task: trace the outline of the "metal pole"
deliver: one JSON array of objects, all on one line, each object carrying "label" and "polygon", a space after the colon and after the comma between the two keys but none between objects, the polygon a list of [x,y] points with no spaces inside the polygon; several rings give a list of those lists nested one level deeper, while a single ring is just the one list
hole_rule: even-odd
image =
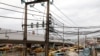
[{"label": "metal pole", "polygon": [[85,48],[86,46],[86,41],[87,35],[85,35]]},{"label": "metal pole", "polygon": [[23,55],[27,56],[27,45],[26,47],[27,43],[27,4],[25,2],[25,14],[24,27],[24,35],[23,42],[24,40],[25,50],[24,48],[25,54]]},{"label": "metal pole", "polygon": [[47,15],[46,19],[47,18],[46,22],[46,26],[45,39],[45,56],[48,56],[49,52],[49,0],[47,2]]},{"label": "metal pole", "polygon": [[63,48],[64,46],[64,23],[63,25]]},{"label": "metal pole", "polygon": [[78,29],[78,56],[79,56],[79,27]]}]

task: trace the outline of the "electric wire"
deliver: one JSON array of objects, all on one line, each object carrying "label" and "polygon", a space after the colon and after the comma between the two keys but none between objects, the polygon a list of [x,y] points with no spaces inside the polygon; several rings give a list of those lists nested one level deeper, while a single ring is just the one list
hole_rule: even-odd
[{"label": "electric wire", "polygon": [[[83,27],[73,27],[69,26],[69,27],[64,26],[64,27],[69,28],[84,28],[82,29],[89,28],[100,28],[100,26],[95,26]],[[1,4],[13,7],[17,8],[24,9],[24,8],[12,5],[1,2],[0,3]],[[4,8],[0,8],[6,10],[13,11],[21,13],[24,13],[22,12],[21,12],[9,9]],[[28,9],[30,11],[38,12],[41,13],[45,13],[40,11],[41,10],[36,11]],[[58,7],[53,4],[56,8],[62,12],[62,14],[63,14],[67,17]],[[54,14],[60,18],[58,15],[53,12],[52,13]],[[71,18],[70,20],[72,21]],[[36,7],[35,9],[37,9]],[[63,19],[63,21],[64,21],[64,20]]]},{"label": "electric wire", "polygon": [[[82,29],[91,28],[100,28],[100,26],[95,26],[83,27],[72,27],[66,26],[68,27],[65,26],[63,27],[70,28],[84,28]],[[0,16],[1,17],[8,18],[12,18],[15,19],[13,18],[15,17],[10,17],[4,16]],[[15,18],[16,19],[23,19],[21,18]],[[30,20],[34,20],[32,19],[27,19]],[[95,33],[96,32],[91,32],[91,33]],[[2,2],[1,4],[3,4]],[[9,6],[11,6],[10,4]],[[17,6],[16,8],[18,8]],[[20,6],[19,8],[21,8]],[[97,32],[99,31],[95,31]],[[6,5],[7,5],[7,4],[6,3]],[[14,7],[14,6],[13,5],[13,7]],[[24,8],[23,7],[23,9],[24,9]],[[59,9],[59,8],[58,7],[58,9]],[[32,9],[32,11],[33,11],[33,10]],[[37,20],[36,19],[36,21],[37,21]]]},{"label": "electric wire", "polygon": [[[97,31],[85,31],[79,32],[79,35],[87,35],[91,34],[98,33],[100,32],[100,30],[95,30]],[[70,35],[78,35],[78,32],[73,32],[75,31],[71,32],[63,32],[58,30],[54,30],[57,31],[55,32],[62,33]]]},{"label": "electric wire", "polygon": [[[95,26],[83,27],[75,27],[67,26],[69,27],[64,26],[64,27],[69,28],[84,28],[82,29],[89,28],[99,28],[100,26]],[[24,8],[12,5],[1,2],[0,3],[1,4],[13,7],[17,8],[24,9]],[[63,14],[67,17],[59,8],[53,4],[60,12],[62,12],[62,14]],[[45,13],[40,11],[41,10],[36,11],[28,9],[30,11],[38,12],[41,13]],[[14,10],[4,8],[0,8],[3,9],[11,11],[14,11]],[[54,14],[60,18],[58,15],[53,12],[52,13]],[[16,12],[20,12],[18,11],[16,11]],[[70,20],[72,21],[71,18]],[[36,9],[36,8],[35,7],[35,9]]]},{"label": "electric wire", "polygon": [[[7,10],[20,13],[24,13],[25,12],[15,11],[17,10],[8,9],[0,7],[0,9]],[[41,15],[33,14],[29,13],[26,14],[38,16],[43,16]],[[45,16],[44,15],[44,17],[45,17]]]},{"label": "electric wire", "polygon": [[[12,5],[1,2],[0,3],[1,4],[13,7],[21,9],[25,9],[24,8]],[[46,13],[40,12],[42,11],[37,11],[29,9],[27,10],[32,11],[45,14]]]},{"label": "electric wire", "polygon": [[[23,19],[21,18],[13,17],[5,16],[1,16],[0,14],[0,17],[4,18],[15,19]],[[30,20],[36,21],[38,20],[32,19],[27,19]],[[37,21],[41,21],[43,20],[39,20]]]},{"label": "electric wire", "polygon": [[[64,25],[67,25],[67,24],[64,24],[67,23],[71,25],[73,24],[70,24],[69,22],[66,22],[64,19],[62,19],[62,17],[61,17],[55,13],[52,10],[51,13],[58,17],[57,18],[62,19],[60,22],[63,21],[63,23]],[[55,19],[56,17],[53,16]],[[65,22],[65,23],[64,23]]]},{"label": "electric wire", "polygon": [[53,4],[56,9],[61,13],[63,14],[61,15],[63,15],[68,19],[74,24],[77,26],[78,26],[76,23],[63,13],[55,4]]},{"label": "electric wire", "polygon": [[53,20],[54,18],[56,22],[57,21],[61,23],[61,24],[65,24],[61,22],[53,16],[52,15]]},{"label": "electric wire", "polygon": [[[50,15],[54,14],[56,16],[60,19],[62,19],[63,22],[66,22],[66,21],[61,18],[63,17],[61,17],[55,13],[51,10],[49,11],[53,14]],[[67,25],[65,23],[62,24]],[[44,6],[45,8],[47,7],[45,6]],[[69,24],[71,25],[71,24],[67,22]],[[53,17],[54,17],[54,16],[53,15]],[[56,18],[56,17],[55,16],[55,18]]]},{"label": "electric wire", "polygon": [[[57,34],[53,34],[55,33],[49,35],[54,35],[53,38],[48,38],[51,39],[58,39],[62,38]],[[56,35],[56,38],[55,37]],[[59,38],[59,37],[60,37],[60,38]]]},{"label": "electric wire", "polygon": [[[100,26],[93,26],[81,27],[74,27],[68,26],[64,26],[64,28],[74,28],[78,29],[76,28],[83,29],[93,29],[100,28]],[[62,28],[63,26],[58,23],[55,23],[53,24],[59,26],[54,28]]]},{"label": "electric wire", "polygon": [[[100,26],[93,26],[81,27],[76,27],[68,26],[64,26],[64,28],[75,28],[86,29],[94,29],[92,28],[96,29],[94,28],[100,28]],[[63,26],[63,24],[62,22],[61,22],[57,19],[53,16],[51,17],[54,19],[56,20],[54,21],[59,21],[61,23],[62,23],[62,25],[61,25],[58,23],[55,24],[55,22],[53,22],[55,26],[56,25],[60,26],[55,28],[62,28]]]},{"label": "electric wire", "polygon": [[[95,30],[97,31],[85,31],[79,32],[79,35],[87,35],[100,32],[100,30]],[[74,35],[78,35],[78,32],[73,32],[75,31],[71,32],[65,32],[64,33],[64,34]],[[60,33],[60,34],[64,32],[60,31],[58,30],[56,30],[52,33],[55,33],[59,35],[60,37],[62,36],[58,34]],[[18,31],[14,32],[6,32],[9,33],[13,33],[24,32],[22,31]],[[1,34],[6,34],[4,33],[0,33]],[[31,31],[33,30],[29,30],[27,31]],[[38,29],[41,30],[43,29]],[[82,34],[83,33],[85,34]]]}]

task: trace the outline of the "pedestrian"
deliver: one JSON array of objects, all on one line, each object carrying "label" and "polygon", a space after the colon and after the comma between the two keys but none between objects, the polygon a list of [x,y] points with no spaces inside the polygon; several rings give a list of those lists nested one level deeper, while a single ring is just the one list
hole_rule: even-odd
[{"label": "pedestrian", "polygon": [[91,48],[87,47],[85,49],[84,47],[83,54],[85,56],[90,56],[90,49]]}]

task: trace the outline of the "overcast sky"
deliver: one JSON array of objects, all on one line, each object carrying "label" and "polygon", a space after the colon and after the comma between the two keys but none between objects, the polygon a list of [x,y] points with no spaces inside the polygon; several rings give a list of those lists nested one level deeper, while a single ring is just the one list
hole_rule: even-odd
[{"label": "overcast sky", "polygon": [[[100,24],[99,20],[100,21],[99,17],[100,19],[99,13],[100,15],[100,0],[63,0],[65,1],[61,0],[54,0],[54,4],[65,14],[67,15],[65,16],[67,16],[75,23],[73,23],[68,19],[61,14],[52,4],[50,9],[54,12],[56,13],[61,17],[63,18],[61,19],[59,18],[58,20],[63,20],[61,21],[66,20],[63,22],[67,25],[72,26],[99,26]],[[21,0],[8,0],[10,1],[6,0],[0,0],[0,2],[1,2],[17,6],[25,8],[24,7],[23,3],[22,5],[20,1]],[[20,16],[20,14],[9,11],[4,10],[0,9],[0,15],[9,16],[9,15],[15,17],[13,16],[17,17],[15,16]],[[16,8],[13,8],[9,6],[7,6],[0,4],[0,7],[12,9],[20,11],[24,11],[22,10],[20,10]],[[1,23],[0,22],[0,27],[3,27],[1,25],[2,23],[2,25],[6,22],[8,25],[10,21],[9,19],[9,22],[7,18],[6,20],[1,20],[3,18],[0,18]],[[40,11],[42,7],[39,5],[34,7],[38,8]],[[19,24],[17,22],[15,23],[14,21],[14,23],[11,21],[13,24],[17,24],[15,25]],[[6,21],[4,22],[2,21]],[[11,23],[10,25],[12,25]]]},{"label": "overcast sky", "polygon": [[[100,19],[99,13],[100,13],[99,9],[100,11],[100,2],[99,4],[100,0],[64,0],[66,1],[59,0],[59,2],[57,3],[56,1],[57,4],[55,5],[59,6],[59,7],[67,16],[71,18],[71,20],[72,20],[79,26],[87,26],[100,25],[100,21],[99,23],[100,20],[99,17]],[[60,6],[60,4],[61,4],[61,5]],[[67,20],[67,19],[66,18],[66,20]],[[58,0],[57,0],[57,1],[58,1]]]},{"label": "overcast sky", "polygon": [[[50,6],[50,10],[57,14],[57,15],[61,17],[61,18],[58,17],[54,15],[55,17],[66,25],[69,26],[78,26],[76,27],[81,26],[99,26],[100,24],[100,18],[99,20],[100,16],[99,17],[100,13],[100,0],[54,0],[54,5],[52,5]],[[11,19],[4,18],[0,17],[0,28],[5,28],[9,29],[20,30],[22,29],[21,26],[23,22],[23,20]],[[4,3],[16,6],[22,7],[24,8],[24,4],[23,3],[22,5],[20,0],[0,0],[0,8],[3,8],[15,10],[19,11],[24,12],[24,9],[19,9],[17,8],[12,7],[5,5],[1,4],[1,2]],[[6,16],[13,17],[24,18],[24,13],[19,13],[5,10],[1,9],[0,10],[0,16]],[[36,8],[41,11],[44,12],[45,8],[44,10],[44,7],[39,4],[36,4],[35,7]],[[55,4],[60,10],[61,11],[67,16],[68,17],[66,17],[59,12],[54,6]],[[34,18],[34,19],[38,18],[39,19],[43,17],[29,16],[29,18]],[[37,9],[31,8],[29,8],[35,10]],[[34,12],[29,12],[32,13],[36,13]]]}]

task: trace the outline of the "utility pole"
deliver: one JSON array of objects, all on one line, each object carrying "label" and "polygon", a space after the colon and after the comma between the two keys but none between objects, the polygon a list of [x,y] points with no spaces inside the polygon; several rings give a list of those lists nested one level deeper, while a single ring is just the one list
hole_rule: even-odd
[{"label": "utility pole", "polygon": [[83,47],[86,47],[86,43],[87,35],[85,35],[85,46]]},{"label": "utility pole", "polygon": [[46,27],[45,40],[45,56],[48,56],[49,52],[49,11],[50,1],[49,0],[34,0],[36,1],[26,2],[25,3],[25,14],[24,27],[24,37],[23,35],[24,38],[23,39],[25,47],[24,52],[25,50],[24,54],[25,52],[24,56],[27,56],[27,5],[34,3],[46,2],[47,1],[47,15],[46,19],[47,17],[46,23]]},{"label": "utility pole", "polygon": [[79,27],[78,29],[78,56],[79,56]]},{"label": "utility pole", "polygon": [[47,3],[47,17],[45,18],[47,18],[46,22],[46,26],[45,39],[45,56],[48,56],[49,54],[49,11],[50,7],[49,9],[50,3],[49,5],[50,1],[48,0]]},{"label": "utility pole", "polygon": [[25,14],[24,27],[24,36],[23,37],[25,38],[23,38],[25,49],[24,48],[25,53],[24,51],[24,56],[27,56],[27,4],[25,2]]},{"label": "utility pole", "polygon": [[64,23],[63,25],[63,49],[64,47]]}]

